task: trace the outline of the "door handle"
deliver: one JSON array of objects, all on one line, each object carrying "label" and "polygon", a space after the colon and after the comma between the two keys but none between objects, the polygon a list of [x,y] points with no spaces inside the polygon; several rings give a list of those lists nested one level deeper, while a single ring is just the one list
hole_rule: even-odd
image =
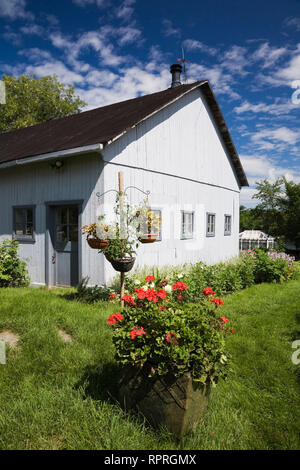
[{"label": "door handle", "polygon": [[56,253],[53,253],[52,258],[52,264],[55,264],[56,260]]}]

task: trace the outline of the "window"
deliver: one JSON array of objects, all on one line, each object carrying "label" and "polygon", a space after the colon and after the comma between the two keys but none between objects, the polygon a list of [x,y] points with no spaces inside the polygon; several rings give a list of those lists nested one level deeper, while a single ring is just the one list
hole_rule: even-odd
[{"label": "window", "polygon": [[207,230],[206,234],[208,237],[213,236],[215,236],[215,227],[216,215],[213,213],[207,213]]},{"label": "window", "polygon": [[182,211],[182,218],[181,237],[183,239],[189,239],[193,238],[194,224],[194,212],[188,212]]},{"label": "window", "polygon": [[225,214],[224,231],[224,235],[231,235],[231,219],[232,221],[231,215],[227,215]]},{"label": "window", "polygon": [[64,207],[66,206],[61,206],[56,208],[56,242],[61,243],[74,242],[78,242],[78,207],[74,206]]},{"label": "window", "polygon": [[158,219],[160,223],[159,228],[159,232],[154,226],[154,230],[152,227],[151,229],[151,233],[157,233],[158,231],[158,236],[156,240],[157,241],[161,241],[162,239],[162,211],[158,209],[149,209],[150,212],[156,216],[156,219]]},{"label": "window", "polygon": [[26,206],[20,207],[13,207],[13,237],[19,241],[34,241],[34,218],[35,206]]}]

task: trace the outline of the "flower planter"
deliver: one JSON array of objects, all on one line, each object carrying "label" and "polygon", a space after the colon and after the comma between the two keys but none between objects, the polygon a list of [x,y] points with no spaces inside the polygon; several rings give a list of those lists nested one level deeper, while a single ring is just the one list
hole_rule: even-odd
[{"label": "flower planter", "polygon": [[154,234],[148,233],[150,234],[143,234],[140,238],[139,236],[139,240],[142,244],[151,243],[155,242],[158,237],[158,234]]},{"label": "flower planter", "polygon": [[142,370],[131,369],[127,369],[122,376],[119,383],[119,397],[121,405],[125,410],[129,410],[134,409],[142,413],[149,423],[154,427],[165,426],[175,435],[180,438],[181,436],[195,427],[206,410],[211,392],[211,387],[202,385],[197,382],[193,381],[190,374],[186,374],[178,378],[174,378],[172,374],[158,378],[149,378],[147,373]]},{"label": "flower planter", "polygon": [[93,238],[87,237],[87,241],[89,245],[92,249],[102,249],[106,247],[108,243],[108,242],[109,241],[96,238]]},{"label": "flower planter", "polygon": [[106,256],[106,257],[111,263],[114,269],[119,272],[129,272],[132,268],[134,264],[135,260],[135,258],[122,258],[124,259],[118,258],[112,259]]}]

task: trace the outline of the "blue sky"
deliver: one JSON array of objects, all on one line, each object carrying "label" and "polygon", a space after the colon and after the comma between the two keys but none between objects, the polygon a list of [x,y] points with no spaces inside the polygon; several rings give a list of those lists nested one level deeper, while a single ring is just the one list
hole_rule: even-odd
[{"label": "blue sky", "polygon": [[188,60],[187,76],[188,82],[205,79],[210,80],[243,163],[250,185],[242,191],[241,202],[251,207],[255,181],[267,178],[271,181],[283,175],[300,183],[299,156],[300,152],[300,0],[259,0],[212,0],[208,2],[168,0],[126,0],[120,1],[102,0],[0,0],[0,72],[17,75],[23,73],[41,76],[56,74],[61,81],[72,84],[89,109],[168,88],[170,84],[169,66],[180,57],[182,45]]}]

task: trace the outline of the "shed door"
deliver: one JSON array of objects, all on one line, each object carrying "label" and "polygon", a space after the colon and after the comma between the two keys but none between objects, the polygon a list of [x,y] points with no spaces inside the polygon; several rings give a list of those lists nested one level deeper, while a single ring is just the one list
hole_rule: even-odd
[{"label": "shed door", "polygon": [[69,206],[59,206],[55,207],[55,231],[54,235],[55,239],[55,271],[56,285],[61,286],[76,286],[78,283],[78,205]]}]

